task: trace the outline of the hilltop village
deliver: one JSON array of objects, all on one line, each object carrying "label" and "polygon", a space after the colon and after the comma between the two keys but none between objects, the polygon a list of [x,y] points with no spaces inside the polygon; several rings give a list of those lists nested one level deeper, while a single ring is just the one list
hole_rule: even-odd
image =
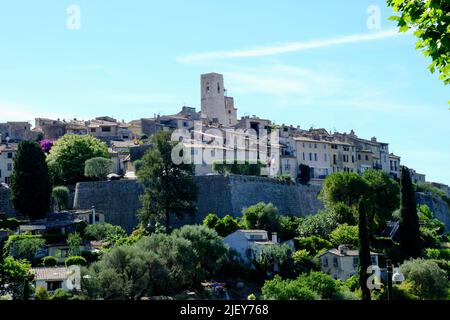
[{"label": "hilltop village", "polygon": [[[403,165],[400,155],[392,153],[387,142],[360,137],[353,131],[345,133],[275,123],[255,115],[238,118],[238,110],[232,97],[228,96],[223,75],[216,73],[201,74],[201,110],[184,105],[176,115],[156,115],[127,122],[104,116],[92,120],[35,118],[34,126],[27,122],[0,122],[0,299],[70,300],[75,299],[138,300],[142,299],[341,300],[448,299],[450,295],[450,187],[442,183],[426,181],[425,175]],[[369,285],[367,270],[374,270],[375,281]]]}]

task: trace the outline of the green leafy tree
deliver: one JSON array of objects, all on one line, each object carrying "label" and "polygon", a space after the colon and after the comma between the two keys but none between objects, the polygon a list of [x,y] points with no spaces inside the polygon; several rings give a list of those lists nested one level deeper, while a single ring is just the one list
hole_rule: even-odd
[{"label": "green leafy tree", "polygon": [[307,287],[318,294],[322,299],[329,300],[334,299],[337,295],[339,291],[339,288],[336,282],[331,276],[321,272],[313,271],[308,274],[304,274],[300,276],[298,280],[306,283]]},{"label": "green leafy tree", "polygon": [[241,228],[241,225],[238,220],[229,215],[226,215],[218,221],[215,227],[215,229],[220,236],[224,237],[236,231]]},{"label": "green leafy tree", "polygon": [[205,226],[187,225],[173,231],[173,236],[185,239],[191,241],[192,247],[196,254],[197,268],[196,272],[198,281],[196,282],[198,283],[216,274],[217,271],[221,268],[225,261],[224,258],[226,257],[227,249],[221,237],[217,233],[217,232]]},{"label": "green leafy tree", "polygon": [[298,236],[298,228],[300,224],[301,220],[301,218],[300,217],[292,216],[280,216],[279,221],[280,228],[279,231],[279,235],[280,239],[287,240],[293,239]]},{"label": "green leafy tree", "polygon": [[24,287],[25,285],[29,285],[28,279],[30,275],[31,262],[25,260],[17,260],[10,256],[7,256],[4,260],[0,262],[0,296],[2,295],[11,294],[14,300],[23,297]]},{"label": "green leafy tree", "polygon": [[143,183],[145,188],[144,193],[141,198],[142,207],[138,213],[140,221],[146,226],[153,220],[165,219],[166,230],[169,232],[171,215],[182,217],[186,215],[193,215],[197,210],[196,206],[197,196],[197,189],[193,179],[194,171],[193,165],[189,164],[175,164],[172,160],[172,152],[175,142],[170,142],[170,132],[160,131],[154,136],[153,143],[156,147],[149,150],[142,159],[144,163],[138,173],[139,180]]},{"label": "green leafy tree", "polygon": [[416,259],[407,261],[400,266],[400,270],[404,275],[407,282],[411,283],[411,293],[422,299],[446,299],[447,297],[449,286],[449,282],[444,271],[434,262],[430,260]]},{"label": "green leafy tree", "polygon": [[102,181],[107,179],[108,173],[109,175],[112,171],[112,164],[113,166],[112,160],[107,158],[101,157],[94,157],[96,158],[89,159],[85,161],[84,175],[87,177]]},{"label": "green leafy tree", "polygon": [[358,244],[359,239],[358,232],[358,226],[350,226],[346,224],[341,224],[343,225],[339,225],[336,229],[331,232],[330,236],[332,243],[333,241],[334,246],[338,246],[342,244],[347,244],[355,246],[359,245]]},{"label": "green leafy tree", "polygon": [[279,220],[280,216],[278,210],[272,203],[266,204],[263,201],[257,204],[249,207],[242,210],[243,215],[242,222],[244,226],[248,229],[257,229],[266,230],[270,234],[273,232],[278,232],[280,229],[280,225]]},{"label": "green leafy tree", "polygon": [[260,276],[264,278],[270,277],[275,274],[279,274],[285,277],[289,277],[293,275],[294,263],[292,257],[292,252],[290,248],[286,245],[269,245],[263,247],[261,251],[256,254],[253,258],[252,262]]},{"label": "green leafy tree", "polygon": [[311,169],[308,165],[302,164],[300,164],[299,169],[299,182],[303,185],[308,185],[310,181],[311,177]]},{"label": "green leafy tree", "polygon": [[307,237],[315,235],[323,239],[328,240],[331,232],[337,227],[337,225],[329,211],[320,211],[316,214],[307,216],[301,220],[298,229],[298,233],[300,237]]},{"label": "green leafy tree", "polygon": [[399,196],[399,184],[388,176],[384,171],[371,169],[365,171],[362,176],[368,186],[371,199],[370,215],[368,218],[370,223],[374,225],[370,229],[379,231],[385,228],[387,221],[392,220],[392,213],[399,208],[400,199]]},{"label": "green leafy tree", "polygon": [[282,280],[282,278],[277,275],[274,279],[265,282],[262,288],[262,298],[265,300],[315,300],[319,299],[319,295],[307,286],[307,285],[304,281],[292,280]]},{"label": "green leafy tree", "polygon": [[51,185],[48,168],[45,159],[45,155],[42,151],[38,143],[29,141],[23,141],[19,143],[17,152],[14,158],[14,170],[11,179],[12,202],[16,210],[28,217],[32,220],[36,220],[45,217],[50,208],[51,194]]},{"label": "green leafy tree", "polygon": [[411,0],[387,0],[388,5],[392,7],[395,13],[399,13],[400,15],[389,18],[398,22],[399,32],[405,32],[411,29],[414,29],[414,34],[418,39],[416,45],[416,49],[422,50],[424,55],[431,58],[432,62],[429,66],[429,69],[433,74],[437,68],[440,74],[440,78],[446,84],[450,84],[450,19],[449,15],[450,9],[450,3],[445,0],[427,0],[423,1]]},{"label": "green leafy tree", "polygon": [[88,225],[85,229],[83,239],[90,241],[105,241],[113,243],[118,240],[127,236],[127,234],[125,230],[119,226],[106,223],[98,223],[93,225]]},{"label": "green leafy tree", "polygon": [[321,238],[314,235],[311,235],[311,236],[303,238],[299,238],[297,239],[298,243],[298,247],[307,251],[314,256],[319,254],[325,250],[330,250],[333,246],[333,244],[329,241]]},{"label": "green leafy tree", "polygon": [[351,207],[342,202],[338,202],[330,209],[331,217],[336,224],[341,224],[356,225],[357,223],[357,218],[358,214],[354,207]]},{"label": "green leafy tree", "polygon": [[415,194],[411,179],[410,170],[406,167],[402,167],[400,184],[401,196],[400,224],[399,228],[400,242],[401,249],[406,256],[414,258],[420,257],[422,252],[420,234],[419,218],[417,212],[417,206],[415,198]]},{"label": "green leafy tree", "polygon": [[20,234],[16,235],[11,235],[6,242],[4,248],[4,254],[5,256],[9,255],[18,260],[25,259],[31,262],[35,260],[36,253],[45,246],[45,240],[40,235]]},{"label": "green leafy tree", "polygon": [[212,229],[215,229],[216,224],[218,223],[220,219],[217,214],[211,213],[210,213],[204,218],[203,223],[203,225],[208,227]]},{"label": "green leafy tree", "polygon": [[298,250],[292,254],[292,257],[295,269],[297,273],[306,273],[311,271],[312,270],[316,270],[320,268],[319,265],[319,260],[310,254],[310,252],[304,249],[300,249],[302,250]]},{"label": "green leafy tree", "polygon": [[54,178],[54,182],[66,185],[74,184],[80,181],[85,181],[86,177],[84,176],[85,162],[90,159],[97,157],[109,158],[109,154],[107,146],[105,143],[89,135],[65,135],[56,141],[49,154],[47,157],[47,163],[48,163]]},{"label": "green leafy tree", "polygon": [[58,211],[68,210],[70,206],[70,192],[68,188],[64,186],[57,186],[59,187],[54,187],[52,191],[52,200],[53,208],[54,208]]},{"label": "green leafy tree", "polygon": [[70,256],[80,256],[81,254],[82,239],[79,233],[73,233],[68,236],[67,243],[69,247],[68,254]]},{"label": "green leafy tree", "polygon": [[338,203],[343,203],[349,207],[353,207],[357,205],[361,197],[367,195],[369,192],[367,183],[361,176],[355,173],[343,173],[335,173],[326,177],[319,197],[322,199],[326,208],[331,209]]}]

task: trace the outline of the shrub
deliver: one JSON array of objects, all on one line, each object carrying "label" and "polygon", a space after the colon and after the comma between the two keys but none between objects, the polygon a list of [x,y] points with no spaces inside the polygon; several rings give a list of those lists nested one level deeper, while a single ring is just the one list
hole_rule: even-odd
[{"label": "shrub", "polygon": [[43,265],[47,267],[49,267],[56,266],[58,262],[56,258],[52,256],[47,256],[43,258]]},{"label": "shrub", "polygon": [[52,201],[53,207],[60,211],[69,209],[70,205],[70,192],[68,188],[63,186],[59,186],[52,189]]},{"label": "shrub", "polygon": [[422,299],[443,299],[447,298],[448,282],[446,278],[446,273],[434,262],[430,260],[417,259],[413,260],[410,260],[401,265],[400,270],[405,276],[406,281],[412,282],[412,293]]},{"label": "shrub", "polygon": [[73,266],[71,265],[85,266],[87,265],[87,261],[84,257],[80,256],[72,256],[65,259],[65,263],[66,267]]},{"label": "shrub", "polygon": [[280,276],[275,276],[274,280],[269,280],[265,282],[262,288],[262,296],[264,300],[315,300],[320,297],[314,291],[307,287],[306,283],[296,280],[282,280]]},{"label": "shrub", "polygon": [[101,157],[96,157],[85,161],[84,175],[87,177],[96,179],[97,180],[106,180],[107,176],[112,172],[112,160],[110,159],[105,158]]},{"label": "shrub", "polygon": [[68,300],[72,298],[72,294],[62,289],[56,289],[54,293],[53,294],[50,299],[53,300],[63,301],[64,300]]},{"label": "shrub", "polygon": [[35,300],[50,300],[50,296],[48,292],[45,287],[40,286],[36,288],[35,296]]},{"label": "shrub", "polygon": [[257,300],[255,294],[249,294],[247,298],[247,300],[252,301],[253,301]]},{"label": "shrub", "polygon": [[313,291],[317,293],[322,299],[334,299],[337,294],[339,290],[335,280],[330,276],[322,272],[312,272],[308,274],[308,275],[304,274],[299,277],[298,280],[304,282],[307,286],[309,288]]}]

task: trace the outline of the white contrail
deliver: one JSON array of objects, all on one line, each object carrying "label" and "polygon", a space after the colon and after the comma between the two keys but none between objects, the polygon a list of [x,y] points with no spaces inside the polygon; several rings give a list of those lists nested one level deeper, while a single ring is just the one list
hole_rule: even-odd
[{"label": "white contrail", "polygon": [[373,33],[359,34],[312,41],[300,42],[295,42],[250,49],[226,51],[218,51],[190,54],[176,58],[178,62],[183,63],[197,62],[201,61],[212,60],[236,58],[255,57],[268,56],[311,49],[320,48],[336,45],[362,42],[395,37],[406,33],[399,33],[397,29],[391,29],[386,31]]}]

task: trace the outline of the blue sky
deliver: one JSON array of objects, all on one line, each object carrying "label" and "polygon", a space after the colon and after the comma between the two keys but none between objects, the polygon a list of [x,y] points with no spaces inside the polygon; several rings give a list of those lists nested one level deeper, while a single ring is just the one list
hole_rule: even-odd
[{"label": "blue sky", "polygon": [[[0,1],[0,122],[11,120],[32,120],[36,117],[72,118],[87,119],[102,115],[108,115],[127,120],[177,112],[183,104],[200,108],[199,79],[201,73],[223,72],[229,95],[234,96],[239,116],[255,114],[279,124],[292,124],[307,128],[312,126],[341,131],[355,130],[358,135],[368,138],[375,136],[382,141],[389,142],[391,151],[401,156],[403,163],[427,175],[429,180],[450,183],[450,113],[447,102],[450,98],[449,89],[426,69],[430,61],[415,49],[415,38],[411,35],[396,35],[392,30],[396,25],[387,20],[391,13],[384,0],[309,1],[291,0],[167,1],[57,0],[29,1]],[[68,5],[78,5],[81,10],[81,30],[69,30],[66,26]],[[381,7],[381,30],[367,28],[367,8],[372,5]]]}]

